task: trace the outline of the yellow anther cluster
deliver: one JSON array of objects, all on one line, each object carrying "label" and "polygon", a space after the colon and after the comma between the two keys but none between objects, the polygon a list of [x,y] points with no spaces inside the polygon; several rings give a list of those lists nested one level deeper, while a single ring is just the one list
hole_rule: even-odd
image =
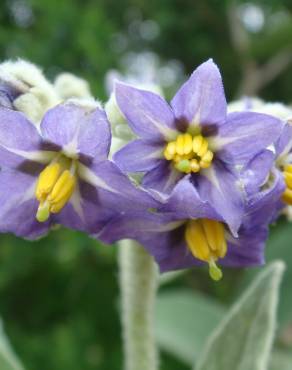
[{"label": "yellow anther cluster", "polygon": [[175,141],[172,141],[167,144],[164,151],[164,157],[168,160],[173,161],[175,168],[184,173],[199,172],[201,168],[206,168],[210,167],[213,157],[213,153],[208,147],[208,141],[201,135],[192,136],[190,133],[186,133],[178,135]]},{"label": "yellow anther cluster", "polygon": [[224,225],[218,221],[206,219],[199,219],[197,220],[192,220],[188,221],[185,231],[185,238],[187,245],[193,256],[202,261],[208,262],[210,276],[215,280],[220,280],[222,276],[222,271],[216,266],[216,259],[225,257],[227,250],[227,244],[226,242]]},{"label": "yellow anther cluster", "polygon": [[284,166],[284,170],[283,173],[286,185],[286,188],[284,192],[282,197],[283,201],[290,205],[292,205],[292,164],[291,164]]},{"label": "yellow anther cluster", "polygon": [[36,217],[39,222],[43,222],[47,220],[51,212],[52,213],[57,213],[61,211],[72,195],[76,184],[76,177],[58,161],[49,165],[40,173],[37,184],[35,193],[36,197],[40,203],[39,206]]}]

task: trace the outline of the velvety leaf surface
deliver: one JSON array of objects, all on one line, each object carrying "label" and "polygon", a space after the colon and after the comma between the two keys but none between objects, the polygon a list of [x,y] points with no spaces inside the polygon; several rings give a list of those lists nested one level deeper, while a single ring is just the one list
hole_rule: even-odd
[{"label": "velvety leaf surface", "polygon": [[271,357],[269,368],[269,370],[291,370],[292,364],[292,352],[277,350],[278,351],[274,351]]},{"label": "velvety leaf surface", "polygon": [[197,362],[196,370],[266,370],[276,327],[276,310],[278,302],[279,287],[285,265],[281,262],[274,262],[267,267],[261,272],[239,300],[237,300],[220,324],[210,337],[204,351]]},{"label": "velvety leaf surface", "polygon": [[175,356],[185,363],[191,365],[202,350],[209,333],[213,330],[222,318],[225,311],[224,307],[212,300],[197,292],[185,290],[174,290],[159,295],[156,306],[156,330],[157,340],[160,347],[169,353]]}]

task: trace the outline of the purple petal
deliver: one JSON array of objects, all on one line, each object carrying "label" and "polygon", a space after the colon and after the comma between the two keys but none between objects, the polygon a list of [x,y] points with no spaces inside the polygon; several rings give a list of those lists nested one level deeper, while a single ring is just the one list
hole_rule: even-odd
[{"label": "purple petal", "polygon": [[192,184],[190,180],[190,176],[186,176],[180,180],[173,190],[165,204],[159,208],[159,212],[174,212],[174,219],[191,219],[206,218],[218,220],[223,221],[222,217],[218,214],[208,202],[201,199],[199,194],[193,183]]},{"label": "purple petal", "polygon": [[92,198],[97,198],[99,203],[103,206],[116,211],[117,212],[123,212],[127,210],[142,209],[157,207],[158,203],[147,191],[140,188],[132,182],[130,180],[113,162],[107,160],[102,162],[94,163],[88,168],[79,173],[79,174],[83,181],[87,183],[91,188],[95,188],[96,193],[95,197],[92,193]]},{"label": "purple petal", "polygon": [[49,222],[39,223],[35,217],[38,206],[38,202],[35,197],[34,193],[36,178],[15,170],[2,170],[0,173],[0,202],[1,206],[0,211],[0,232],[11,232],[18,236],[30,239],[35,239],[43,235],[48,232],[49,226]]},{"label": "purple petal", "polygon": [[113,159],[123,171],[128,172],[143,172],[151,170],[159,164],[161,160],[166,161],[163,157],[163,146],[159,143],[154,143],[143,140],[134,140],[121,149],[114,155]]},{"label": "purple petal", "polygon": [[186,245],[184,236],[185,230],[185,223],[175,228],[175,229],[163,232],[155,232],[145,233],[136,238],[154,258],[158,264],[161,272],[165,272],[175,270],[188,268],[202,264],[202,262],[196,259],[191,253]]},{"label": "purple petal", "polygon": [[175,229],[180,226],[182,222],[177,222],[172,215],[154,213],[147,211],[135,210],[121,214],[116,214],[105,226],[102,231],[98,236],[101,240],[107,243],[112,243],[124,239],[134,239],[142,242],[152,234],[164,235],[167,231]]},{"label": "purple petal", "polygon": [[219,260],[219,264],[230,267],[245,267],[258,266],[264,264],[264,255],[265,243],[268,236],[268,232],[267,227],[258,227],[247,232],[238,234],[240,239],[228,242],[228,247],[226,256],[222,259]]},{"label": "purple petal", "polygon": [[30,157],[34,153],[40,150],[41,146],[41,138],[36,128],[32,123],[28,121],[22,113],[4,108],[0,108],[0,165],[10,167],[16,167]]},{"label": "purple petal", "polygon": [[61,147],[69,156],[73,156],[77,154],[81,154],[99,160],[103,160],[107,158],[109,151],[111,138],[110,127],[105,112],[98,108],[89,112],[84,108],[72,103],[68,103],[56,107],[48,111],[44,117],[41,126],[41,132],[44,139]]},{"label": "purple petal", "polygon": [[223,164],[218,161],[213,161],[212,166],[208,169],[203,171],[198,175],[193,177],[195,185],[202,200],[207,201],[224,220],[228,225],[235,236],[242,221],[244,209],[243,204],[243,192],[240,187],[240,184],[237,177]]},{"label": "purple petal", "polygon": [[284,125],[282,132],[275,146],[276,148],[276,152],[277,156],[287,155],[292,149],[292,125],[287,123],[287,124]]},{"label": "purple petal", "polygon": [[161,141],[174,139],[177,135],[174,116],[171,109],[164,99],[160,97],[160,96],[148,91],[138,89],[122,83],[116,83],[115,89],[116,99],[120,109],[127,119],[132,130],[140,137],[156,141]]},{"label": "purple petal", "polygon": [[222,161],[233,164],[245,164],[251,160],[256,155],[276,142],[280,135],[283,125],[282,121],[268,115],[250,112],[241,112],[237,113],[232,113],[227,116],[226,124],[220,126],[218,134],[214,139],[214,144],[217,149],[216,156],[222,160]]},{"label": "purple petal", "polygon": [[266,185],[263,189],[259,189],[251,195],[249,197],[245,212],[245,216],[243,221],[243,225],[245,229],[250,228],[254,228],[263,225],[267,225],[274,221],[275,217],[277,217],[280,209],[282,205],[281,197],[286,187],[282,174],[277,170],[273,170],[271,173],[271,177],[269,181],[269,186]]},{"label": "purple petal", "polygon": [[77,230],[80,230],[89,233],[96,233],[104,227],[104,226],[110,219],[114,215],[112,210],[109,210],[102,206],[98,200],[96,189],[80,181],[79,192],[79,199],[71,199],[58,215],[53,215],[52,219],[55,224],[61,224],[66,227]]},{"label": "purple petal", "polygon": [[146,188],[153,189],[158,191],[162,193],[170,193],[178,182],[185,174],[178,171],[174,168],[172,164],[165,160],[164,160],[156,167],[145,174],[142,181],[142,185]]},{"label": "purple petal", "polygon": [[211,59],[202,64],[195,70],[191,76],[180,89],[174,97],[171,103],[175,114],[176,118],[187,122],[191,125],[214,126],[220,125],[224,123],[226,117],[227,107],[222,80],[219,69]]},{"label": "purple petal", "polygon": [[264,185],[274,164],[275,154],[270,150],[264,150],[253,158],[244,168],[241,172],[241,177],[246,191],[249,196],[257,192],[260,187]]}]

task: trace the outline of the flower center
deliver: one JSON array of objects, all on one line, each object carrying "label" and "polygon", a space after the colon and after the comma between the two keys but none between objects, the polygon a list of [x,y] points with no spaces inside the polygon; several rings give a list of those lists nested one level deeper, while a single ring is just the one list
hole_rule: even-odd
[{"label": "flower center", "polygon": [[67,158],[63,156],[61,156],[52,161],[40,174],[38,180],[35,192],[36,197],[39,202],[39,206],[37,211],[36,218],[39,222],[45,222],[49,217],[51,213],[59,213],[69,200],[74,191],[76,183],[76,161]]},{"label": "flower center", "polygon": [[168,160],[173,162],[175,168],[181,172],[185,173],[198,172],[203,168],[207,168],[210,167],[213,157],[213,153],[208,147],[208,141],[201,135],[197,135],[193,136],[188,133],[178,135],[175,141],[168,142],[165,148],[164,153],[164,157]]},{"label": "flower center", "polygon": [[209,266],[209,273],[212,279],[216,281],[222,279],[222,273],[216,264],[217,259],[225,257],[227,250],[227,245],[224,226],[222,223],[214,220],[206,219],[200,219],[196,220],[188,220],[185,231],[185,239],[188,247],[194,257],[202,261],[208,262]]},{"label": "flower center", "polygon": [[282,196],[282,200],[286,203],[290,205],[292,205],[292,164],[289,164],[284,167],[283,173],[286,185],[286,188]]}]

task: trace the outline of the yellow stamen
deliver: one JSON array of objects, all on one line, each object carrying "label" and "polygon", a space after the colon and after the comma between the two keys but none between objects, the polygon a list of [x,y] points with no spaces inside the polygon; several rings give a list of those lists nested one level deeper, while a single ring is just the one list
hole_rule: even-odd
[{"label": "yellow stamen", "polygon": [[167,160],[169,160],[173,159],[173,157],[176,153],[176,146],[175,142],[169,142],[166,147],[165,152],[164,150],[164,155]]},{"label": "yellow stamen", "polygon": [[191,171],[195,173],[198,172],[199,172],[200,168],[200,166],[197,160],[196,159],[192,159],[191,162]]},{"label": "yellow stamen", "polygon": [[204,168],[202,169],[208,168],[212,165],[211,164],[210,162],[206,162],[201,160],[199,164],[200,164],[200,168]]},{"label": "yellow stamen", "polygon": [[202,224],[200,220],[192,220],[188,222],[185,233],[185,238],[188,246],[193,255],[198,259],[204,261],[209,261],[211,257],[211,251],[209,247],[208,242],[206,238]]},{"label": "yellow stamen", "polygon": [[188,247],[194,257],[209,264],[209,272],[212,279],[217,280],[221,279],[222,273],[216,264],[217,259],[225,257],[227,250],[227,242],[226,242],[224,225],[218,221],[206,219],[200,219],[196,220],[191,220],[187,223],[185,233],[185,239]]},{"label": "yellow stamen", "polygon": [[75,162],[71,162],[69,159],[61,159],[49,165],[40,173],[35,193],[36,197],[40,203],[37,211],[36,218],[39,222],[45,222],[49,217],[51,213],[59,213],[71,197],[74,191],[76,183],[75,168]]},{"label": "yellow stamen", "polygon": [[292,205],[292,189],[286,188],[286,189],[283,194],[282,196],[282,200],[289,205]]},{"label": "yellow stamen", "polygon": [[285,182],[288,188],[291,189],[292,189],[292,173],[286,172],[284,172],[284,176]]},{"label": "yellow stamen", "polygon": [[176,150],[177,154],[182,155],[184,154],[184,143],[185,143],[184,139],[184,135],[182,133],[180,136],[179,134],[176,140]]},{"label": "yellow stamen", "polygon": [[49,194],[56,182],[59,176],[61,171],[61,167],[59,163],[54,163],[49,165],[40,173],[35,193],[37,198],[40,202],[45,199],[48,194]]},{"label": "yellow stamen", "polygon": [[71,171],[65,170],[60,177],[48,197],[48,201],[51,205],[50,210],[53,213],[58,213],[64,206],[70,198],[72,195],[75,187],[76,181],[76,177],[69,172]]},{"label": "yellow stamen", "polygon": [[214,155],[212,154],[214,153],[209,150],[207,150],[205,154],[202,157],[202,161],[207,162],[211,162],[213,158]]},{"label": "yellow stamen", "polygon": [[292,164],[289,164],[284,167],[284,171],[292,174]]},{"label": "yellow stamen", "polygon": [[164,150],[164,156],[166,160],[172,161],[176,169],[184,173],[199,172],[201,168],[207,168],[211,165],[213,158],[213,153],[208,147],[208,142],[202,135],[198,135],[192,136],[189,132],[184,134],[179,134],[174,142],[173,140],[167,144]]},{"label": "yellow stamen", "polygon": [[200,149],[203,141],[203,137],[200,135],[193,137],[193,152],[197,154]]},{"label": "yellow stamen", "polygon": [[193,143],[193,139],[191,135],[187,133],[184,136],[184,154],[190,154],[192,151]]},{"label": "yellow stamen", "polygon": [[289,165],[285,165],[283,172],[284,179],[286,184],[286,188],[283,194],[282,193],[282,198],[283,202],[287,203],[288,205],[292,205],[292,166],[290,163]]},{"label": "yellow stamen", "polygon": [[224,225],[220,222],[214,220],[204,219],[203,220],[203,224],[205,232],[206,235],[210,246],[213,252],[215,252],[218,258],[222,258],[226,255],[227,251],[227,244],[225,236],[225,230]]},{"label": "yellow stamen", "polygon": [[200,148],[197,152],[196,154],[200,157],[202,158],[206,153],[208,149],[208,144],[207,140],[203,138],[202,144]]}]

